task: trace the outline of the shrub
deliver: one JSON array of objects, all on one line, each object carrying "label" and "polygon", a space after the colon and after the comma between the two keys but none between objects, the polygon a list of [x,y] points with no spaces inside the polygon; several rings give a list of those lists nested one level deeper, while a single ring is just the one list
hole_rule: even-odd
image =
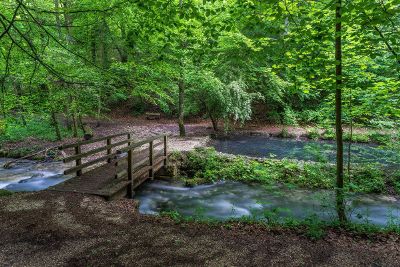
[{"label": "shrub", "polygon": [[358,143],[368,143],[370,141],[369,136],[368,134],[362,133],[353,133],[352,136],[349,132],[345,132],[343,135],[343,140],[346,141],[350,141]]},{"label": "shrub", "polygon": [[283,124],[286,125],[291,125],[295,126],[298,125],[298,121],[296,115],[296,114],[290,107],[286,107],[284,110],[283,119]]},{"label": "shrub", "polygon": [[321,139],[330,140],[334,140],[336,138],[336,134],[334,130],[332,129],[326,129],[324,133],[323,133],[321,137],[323,138]]},{"label": "shrub", "polygon": [[374,142],[381,144],[386,144],[390,142],[392,138],[393,137],[389,134],[386,134],[375,131],[369,133],[369,139]]},{"label": "shrub", "polygon": [[307,131],[307,137],[310,139],[317,140],[321,137],[320,136],[318,129],[314,128],[312,128]]},{"label": "shrub", "polygon": [[13,193],[10,191],[2,189],[0,189],[0,197],[3,197],[12,195]]}]

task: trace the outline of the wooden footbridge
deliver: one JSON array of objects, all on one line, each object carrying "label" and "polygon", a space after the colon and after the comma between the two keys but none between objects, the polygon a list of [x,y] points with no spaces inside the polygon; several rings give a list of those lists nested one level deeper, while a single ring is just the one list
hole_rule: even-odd
[{"label": "wooden footbridge", "polygon": [[[75,174],[74,176],[62,183],[49,188],[49,190],[57,191],[85,193],[102,196],[109,200],[127,195],[129,197],[133,197],[134,193],[134,189],[148,179],[154,179],[156,172],[167,165],[168,156],[167,139],[167,135],[161,135],[153,137],[140,141],[133,139],[131,133],[124,133],[60,146],[59,149],[66,151],[74,149],[73,155],[64,158],[62,162],[66,163],[75,162],[74,166],[64,171],[65,175]],[[100,153],[104,154],[96,157]],[[97,147],[100,142],[101,146]]]}]

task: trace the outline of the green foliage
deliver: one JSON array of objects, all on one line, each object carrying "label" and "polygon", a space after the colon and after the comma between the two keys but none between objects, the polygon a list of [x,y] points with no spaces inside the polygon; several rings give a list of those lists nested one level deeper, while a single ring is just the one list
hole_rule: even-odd
[{"label": "green foliage", "polygon": [[310,130],[309,128],[307,132],[307,136],[309,139],[318,140],[320,138],[320,134],[318,129],[314,128],[310,128]]},{"label": "green foliage", "polygon": [[[5,130],[4,134],[0,136],[0,142],[15,142],[19,141],[32,139],[32,138],[41,140],[52,141],[56,141],[57,137],[52,129],[53,127],[47,118],[43,118],[34,117],[26,120],[26,125],[24,125],[20,122],[14,121],[7,123],[7,127]],[[61,133],[63,137],[72,137],[72,132],[67,130],[65,127],[60,127]]]},{"label": "green foliage", "polygon": [[0,197],[12,196],[10,195],[14,194],[10,191],[2,189],[0,189]]},{"label": "green foliage", "polygon": [[[185,114],[205,116],[215,121],[224,120],[227,127],[236,122],[241,123],[250,119],[256,102],[263,105],[271,122],[295,125],[300,123],[332,125],[334,121],[334,97],[333,24],[334,11],[328,0],[310,2],[305,5],[302,1],[281,2],[228,0],[224,1],[134,1],[122,4],[117,1],[68,1],[64,3],[47,0],[33,0],[28,3],[5,0],[0,9],[4,29],[8,29],[0,39],[0,82],[2,89],[0,97],[1,115],[16,118],[57,114],[101,117],[112,108],[121,104],[133,107],[135,115],[155,107],[168,114],[176,116],[179,84],[186,89]],[[372,0],[355,0],[348,4],[343,15],[343,35],[347,37],[343,47],[344,60],[343,113],[346,123],[352,122],[381,129],[396,128],[400,117],[399,78],[399,32],[394,28],[400,21],[398,7],[393,0],[383,4]],[[16,22],[11,23],[15,14]]]},{"label": "green foliage", "polygon": [[[254,182],[266,185],[272,185],[278,183],[284,184],[289,186],[294,185],[307,188],[334,189],[336,179],[334,166],[326,163],[308,162],[304,162],[285,159],[281,160],[271,159],[259,160],[261,161],[252,160],[242,157],[228,157],[220,155],[212,148],[197,149],[188,153],[181,168],[181,174],[186,182],[190,184],[196,184],[204,182],[214,182],[220,180],[232,180],[250,183]],[[362,164],[360,165],[354,165],[351,171],[352,180],[346,190],[354,192],[376,193],[385,192],[386,188],[386,183],[391,180],[379,166],[373,165]],[[191,179],[195,180],[192,182],[187,182]]]},{"label": "green foliage", "polygon": [[296,115],[294,111],[289,107],[285,108],[283,116],[283,124],[287,125],[291,125],[295,126],[299,124],[298,123]]}]

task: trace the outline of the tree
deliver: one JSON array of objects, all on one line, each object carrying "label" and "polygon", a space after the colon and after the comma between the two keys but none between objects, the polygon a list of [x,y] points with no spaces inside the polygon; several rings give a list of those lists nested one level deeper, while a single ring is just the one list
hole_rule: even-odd
[{"label": "tree", "polygon": [[345,222],[346,220],[343,189],[344,185],[344,169],[343,164],[344,160],[343,145],[342,113],[342,46],[342,0],[336,0],[335,25],[335,45],[336,81],[336,91],[335,95],[336,101],[336,136],[337,152],[336,161],[337,167],[336,171],[337,179],[336,184],[337,188],[336,192],[337,204],[337,211],[340,222]]}]

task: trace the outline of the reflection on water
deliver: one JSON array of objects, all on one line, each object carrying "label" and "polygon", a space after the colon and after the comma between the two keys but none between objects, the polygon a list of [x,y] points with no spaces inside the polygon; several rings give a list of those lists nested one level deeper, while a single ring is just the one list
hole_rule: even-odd
[{"label": "reflection on water", "polygon": [[[240,155],[244,155],[256,157],[268,157],[287,158],[303,160],[335,162],[336,158],[336,146],[334,142],[324,141],[325,142],[311,141],[304,141],[288,139],[269,138],[264,136],[238,136],[227,139],[221,139],[213,140],[212,144],[218,151],[231,154]],[[352,144],[351,148],[352,162],[377,162],[400,168],[400,155],[392,151],[382,149],[375,145],[359,144]],[[345,145],[345,155],[347,155],[348,147],[349,146]]]},{"label": "reflection on water", "polygon": [[4,189],[12,191],[39,191],[64,181],[70,177],[62,175],[64,167],[65,168],[61,162],[45,162],[41,163],[36,161],[24,160],[12,165],[12,168],[4,170],[3,165],[12,159],[0,158],[0,189]]},{"label": "reflection on water", "polygon": [[[258,185],[251,185],[229,181],[220,182],[210,185],[204,185],[188,188],[179,183],[173,184],[163,181],[151,181],[143,185],[137,193],[136,198],[140,201],[139,212],[146,214],[157,214],[162,211],[168,211],[173,210],[187,216],[197,216],[222,220],[247,216],[253,216],[258,219],[267,218],[274,218],[280,220],[287,218],[305,219],[310,216],[316,216],[322,220],[328,221],[336,218],[334,194],[330,191],[321,190],[317,191],[281,188],[276,186],[268,188]],[[369,222],[376,225],[385,226],[389,223],[400,224],[400,201],[392,197],[375,195],[359,195],[349,196],[347,200],[348,212],[351,220],[355,222]]]}]

